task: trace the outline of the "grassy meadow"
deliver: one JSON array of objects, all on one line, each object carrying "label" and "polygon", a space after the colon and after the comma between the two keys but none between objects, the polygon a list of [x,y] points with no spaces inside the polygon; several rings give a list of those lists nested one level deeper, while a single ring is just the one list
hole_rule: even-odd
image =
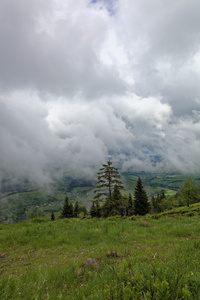
[{"label": "grassy meadow", "polygon": [[9,225],[0,224],[0,299],[36,299],[76,299],[177,299],[200,299],[200,221],[199,216],[200,204],[194,204],[189,208],[185,208],[184,215],[179,211],[172,214],[159,215],[157,219],[150,216],[143,218],[136,217],[132,219],[116,217],[105,219],[66,219],[51,221],[44,218],[29,219],[21,223]]}]

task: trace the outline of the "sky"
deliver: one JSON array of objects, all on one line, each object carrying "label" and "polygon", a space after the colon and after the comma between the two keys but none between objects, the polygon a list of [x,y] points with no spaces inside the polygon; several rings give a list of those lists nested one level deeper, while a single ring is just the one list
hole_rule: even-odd
[{"label": "sky", "polygon": [[71,172],[77,176],[94,176],[94,172],[108,159],[112,159],[114,164],[124,170],[159,172],[173,172],[189,174],[200,174],[200,168],[200,0],[170,0],[166,1],[154,0],[51,0],[47,1],[39,0],[1,0],[0,5],[0,180],[7,178],[14,182],[19,182],[25,178],[38,185],[47,184],[64,173]]}]

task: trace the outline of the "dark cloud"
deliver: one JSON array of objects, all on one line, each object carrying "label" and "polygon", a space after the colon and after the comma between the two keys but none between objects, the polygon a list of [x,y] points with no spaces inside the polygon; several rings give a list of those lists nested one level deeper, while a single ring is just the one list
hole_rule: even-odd
[{"label": "dark cloud", "polygon": [[87,95],[87,97],[113,93],[113,88],[118,92],[124,92],[124,84],[118,77],[116,69],[110,69],[100,63],[98,55],[106,36],[107,29],[109,25],[109,18],[106,12],[98,13],[93,10],[82,5],[78,6],[73,5],[65,7],[63,12],[56,6],[56,2],[50,0],[49,5],[43,5],[43,1],[33,1],[30,6],[28,2],[20,0],[19,2],[13,1],[8,1],[7,5],[1,2],[0,7],[2,11],[0,34],[1,45],[0,52],[0,84],[2,88],[15,89],[29,88],[57,94],[61,94],[74,95],[77,91],[81,91]]}]

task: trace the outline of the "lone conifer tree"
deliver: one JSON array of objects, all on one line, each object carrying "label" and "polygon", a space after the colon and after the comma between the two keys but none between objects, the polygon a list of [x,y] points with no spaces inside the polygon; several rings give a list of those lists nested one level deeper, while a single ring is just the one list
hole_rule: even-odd
[{"label": "lone conifer tree", "polygon": [[100,168],[98,173],[97,174],[97,179],[98,179],[95,191],[94,190],[95,196],[94,198],[100,201],[105,200],[112,201],[112,194],[114,190],[114,187],[116,187],[120,190],[121,189],[123,189],[123,187],[118,170],[118,169],[112,166],[112,162],[109,160],[107,163],[102,165],[102,168]]},{"label": "lone conifer tree", "polygon": [[55,220],[55,216],[53,211],[52,210],[51,217],[51,221],[54,221]]},{"label": "lone conifer tree", "polygon": [[150,209],[150,205],[149,204],[147,195],[142,182],[141,178],[138,178],[138,180],[136,184],[134,196],[134,211],[135,215],[144,215],[148,213]]}]

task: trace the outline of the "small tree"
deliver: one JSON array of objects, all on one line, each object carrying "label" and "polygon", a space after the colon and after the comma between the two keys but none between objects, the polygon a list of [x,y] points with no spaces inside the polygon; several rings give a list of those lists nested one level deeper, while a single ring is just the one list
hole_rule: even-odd
[{"label": "small tree", "polygon": [[99,205],[99,202],[97,201],[93,201],[90,209],[90,215],[93,217],[91,218],[95,217],[99,217],[97,218],[101,217],[101,209]]},{"label": "small tree", "polygon": [[129,193],[128,201],[126,213],[127,216],[132,216],[134,213],[134,205],[132,197],[133,196]]},{"label": "small tree", "polygon": [[93,200],[90,210],[90,214],[92,218],[96,217],[96,208],[95,203]]},{"label": "small tree", "polygon": [[153,213],[158,213],[164,210],[163,207],[165,203],[163,203],[163,200],[166,200],[166,197],[164,192],[161,192],[161,193],[154,196],[152,196],[151,201],[152,209]]},{"label": "small tree", "polygon": [[195,180],[190,177],[185,180],[183,185],[180,191],[180,196],[183,200],[185,204],[189,207],[189,205],[193,203],[198,202],[198,190],[199,190],[196,184]]},{"label": "small tree", "polygon": [[72,203],[69,203],[69,199],[68,196],[66,196],[63,208],[61,215],[62,218],[72,218],[73,216],[73,207]]},{"label": "small tree", "polygon": [[135,187],[134,200],[134,211],[135,215],[144,215],[148,213],[149,213],[150,209],[150,205],[149,204],[147,195],[142,182],[141,178],[139,177]]},{"label": "small tree", "polygon": [[101,208],[98,201],[96,203],[96,217],[99,218],[101,217]]},{"label": "small tree", "polygon": [[55,220],[55,216],[53,211],[52,210],[51,217],[51,221],[54,221]]},{"label": "small tree", "polygon": [[84,219],[87,215],[88,214],[87,209],[84,205],[80,206],[82,205],[79,205],[79,217],[83,218],[84,216]]},{"label": "small tree", "polygon": [[77,200],[74,207],[74,217],[77,218],[79,213],[79,204]]}]

